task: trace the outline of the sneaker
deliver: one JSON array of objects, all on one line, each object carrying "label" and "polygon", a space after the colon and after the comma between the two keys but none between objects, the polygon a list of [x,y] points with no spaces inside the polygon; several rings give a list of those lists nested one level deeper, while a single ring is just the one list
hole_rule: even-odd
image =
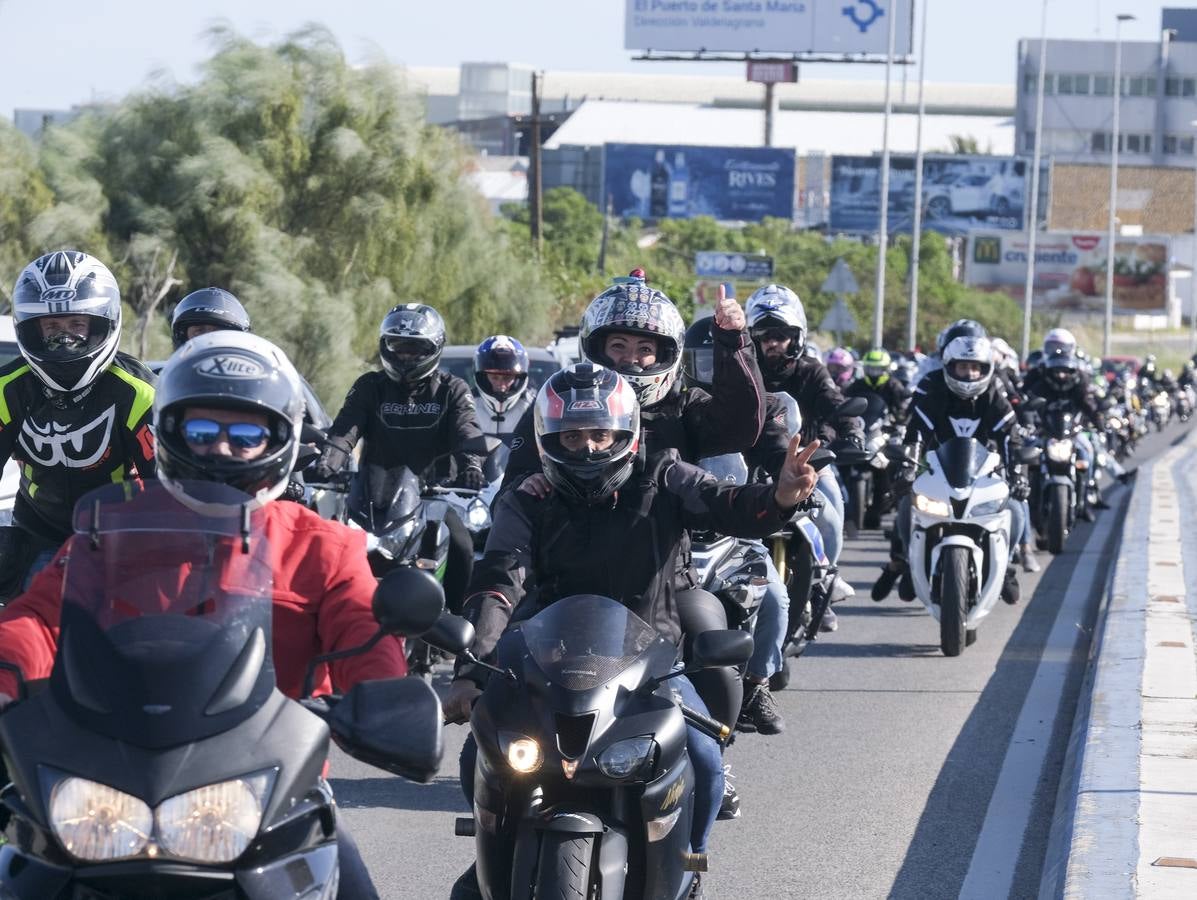
[{"label": "sneaker", "polygon": [[1021,591],[1017,576],[1016,568],[1012,565],[1008,565],[1006,571],[1003,584],[1001,590],[1001,597],[1003,601],[1010,605],[1015,605],[1020,601]]},{"label": "sneaker", "polygon": [[898,589],[899,599],[905,602],[912,602],[915,598],[916,594],[912,578],[908,569],[902,573],[899,580]]},{"label": "sneaker", "polygon": [[830,592],[830,601],[832,604],[841,602],[855,596],[856,592],[854,588],[840,576],[836,575],[832,584]]},{"label": "sneaker", "polygon": [[1030,573],[1036,573],[1041,571],[1041,566],[1036,557],[1030,545],[1023,544],[1020,550],[1021,564],[1024,571]]},{"label": "sneaker", "polygon": [[746,695],[737,722],[737,729],[747,732],[758,732],[764,735],[774,735],[782,733],[785,728],[785,723],[767,682],[756,684],[745,682]]},{"label": "sneaker", "polygon": [[835,632],[838,627],[838,618],[829,605],[825,611],[819,625],[819,631],[825,633]]},{"label": "sneaker", "polygon": [[733,783],[734,776],[729,765],[724,764],[724,793],[717,819],[721,821],[736,819],[741,815],[739,796]]},{"label": "sneaker", "polygon": [[475,865],[471,864],[467,870],[460,876],[452,886],[449,900],[482,900],[482,896],[477,878]]},{"label": "sneaker", "polygon": [[900,571],[893,569],[890,565],[884,566],[880,575],[871,590],[871,597],[876,602],[881,602],[889,595],[900,576]]}]

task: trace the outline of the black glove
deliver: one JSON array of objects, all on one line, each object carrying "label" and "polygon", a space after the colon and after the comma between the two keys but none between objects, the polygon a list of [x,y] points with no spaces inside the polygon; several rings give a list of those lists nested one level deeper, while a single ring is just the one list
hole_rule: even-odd
[{"label": "black glove", "polygon": [[303,502],[305,498],[305,485],[297,480],[291,479],[288,483],[281,496],[281,499],[297,502]]},{"label": "black glove", "polygon": [[475,466],[467,466],[460,474],[458,480],[458,486],[471,490],[480,490],[486,486],[486,481],[481,469]]},{"label": "black glove", "polygon": [[327,442],[318,461],[312,467],[313,480],[317,482],[327,482],[332,479],[334,475],[344,469],[352,449],[343,439],[331,438]]},{"label": "black glove", "polygon": [[1031,490],[1030,484],[1026,477],[1021,475],[1015,477],[1010,483],[1010,495],[1012,499],[1019,501],[1027,500],[1030,496]]}]

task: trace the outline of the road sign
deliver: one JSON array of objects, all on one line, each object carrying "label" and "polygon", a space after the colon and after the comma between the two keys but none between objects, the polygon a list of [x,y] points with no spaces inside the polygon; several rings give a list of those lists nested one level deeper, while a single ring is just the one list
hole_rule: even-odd
[{"label": "road sign", "polygon": [[835,263],[829,275],[820,288],[821,293],[841,295],[859,293],[860,288],[850,268],[843,258],[838,258]]},{"label": "road sign", "polygon": [[852,334],[858,332],[858,325],[844,298],[838,297],[820,323],[819,330],[825,332],[830,332],[837,335],[837,343],[839,334]]},{"label": "road sign", "polygon": [[695,255],[695,270],[698,277],[713,277],[718,278],[727,276],[746,280],[771,278],[773,273],[773,257],[755,254],[713,252],[700,252]]},{"label": "road sign", "polygon": [[777,61],[749,60],[747,64],[747,78],[748,82],[765,83],[790,83],[797,82],[798,78],[797,64],[790,61]]}]

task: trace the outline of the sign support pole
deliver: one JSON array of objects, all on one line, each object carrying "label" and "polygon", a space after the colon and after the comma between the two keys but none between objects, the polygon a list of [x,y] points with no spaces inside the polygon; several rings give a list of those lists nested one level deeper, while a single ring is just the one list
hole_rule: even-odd
[{"label": "sign support pole", "polygon": [[929,15],[930,0],[924,0],[919,55],[918,110],[916,133],[915,179],[910,280],[910,297],[908,315],[907,349],[913,353],[917,344],[917,312],[919,296],[919,279],[923,201],[923,167],[924,163],[923,130],[925,115],[925,67],[927,32],[927,22]]},{"label": "sign support pole", "polygon": [[883,147],[881,167],[881,203],[878,239],[878,254],[873,335],[873,346],[879,347],[883,346],[883,325],[887,243],[888,239],[888,209],[890,164],[889,129],[892,112],[892,99],[891,88],[894,48],[896,35],[896,0],[892,0],[886,5],[885,13],[888,18],[888,30],[884,102]]},{"label": "sign support pole", "polygon": [[1029,353],[1038,224],[1038,208],[1046,59],[1046,25],[1048,0],[1043,0],[1041,19],[1040,46],[1037,80],[1036,116],[1032,166],[1028,228],[1028,257],[1024,299],[1021,357],[1024,361]]}]

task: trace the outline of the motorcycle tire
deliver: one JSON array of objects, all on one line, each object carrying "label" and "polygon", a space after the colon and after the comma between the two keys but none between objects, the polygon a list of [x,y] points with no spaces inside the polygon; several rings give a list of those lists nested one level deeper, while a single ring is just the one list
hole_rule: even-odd
[{"label": "motorcycle tire", "polygon": [[789,659],[783,659],[781,668],[769,678],[769,687],[771,692],[776,692],[785,690],[789,683],[791,675],[791,663]]},{"label": "motorcycle tire", "polygon": [[977,629],[966,629],[965,638],[965,646],[971,646],[977,641]]},{"label": "motorcycle tire", "polygon": [[970,592],[969,553],[967,547],[951,546],[944,549],[941,558],[940,619],[940,639],[941,649],[945,656],[952,657],[959,656],[965,647],[967,638],[965,623]]},{"label": "motorcycle tire", "polygon": [[853,521],[858,531],[866,529],[866,512],[870,494],[868,481],[863,477],[858,477],[853,484],[852,488],[853,494]]},{"label": "motorcycle tire", "polygon": [[1060,554],[1063,550],[1068,533],[1068,516],[1067,487],[1061,484],[1052,486],[1047,497],[1046,520],[1047,550],[1054,555]]},{"label": "motorcycle tire", "polygon": [[545,831],[542,835],[535,894],[537,898],[550,898],[554,900],[587,900],[591,897],[592,865],[594,854],[594,835],[582,835]]}]

